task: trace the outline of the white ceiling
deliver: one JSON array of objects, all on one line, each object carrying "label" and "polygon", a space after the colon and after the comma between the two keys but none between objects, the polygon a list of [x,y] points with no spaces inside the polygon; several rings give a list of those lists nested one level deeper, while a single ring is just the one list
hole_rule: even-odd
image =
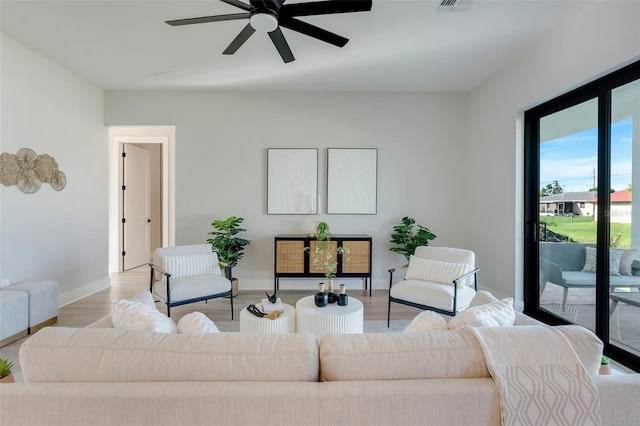
[{"label": "white ceiling", "polygon": [[[589,1],[476,0],[466,12],[437,12],[440,1],[416,0],[373,0],[372,12],[365,12],[305,17],[300,19],[351,39],[342,49],[286,29],[283,32],[296,58],[294,62],[284,64],[267,34],[256,33],[233,55],[220,54],[246,24],[247,20],[240,20],[174,27],[164,24],[166,20],[242,12],[237,8],[216,0],[59,1],[1,0],[0,23],[2,32],[105,89],[249,90],[396,91],[469,91],[581,11]],[[287,0],[292,4],[302,0]]]}]

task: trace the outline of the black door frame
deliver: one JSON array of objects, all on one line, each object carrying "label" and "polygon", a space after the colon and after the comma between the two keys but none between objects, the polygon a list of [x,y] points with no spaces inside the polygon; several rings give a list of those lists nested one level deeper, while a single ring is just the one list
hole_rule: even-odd
[{"label": "black door frame", "polygon": [[[592,99],[598,99],[598,217],[605,218],[610,208],[610,183],[611,94],[613,89],[623,85],[640,79],[640,60],[596,80],[524,112],[524,257],[523,261],[524,275],[524,313],[551,325],[569,324],[569,322],[539,307],[539,252],[538,245],[539,213],[540,119],[554,113]],[[610,226],[609,221],[599,221],[597,228],[597,264],[605,266],[597,268],[596,279],[596,306],[595,333],[605,344],[604,353],[624,365],[636,371],[640,371],[640,357],[609,342],[609,246]]]}]

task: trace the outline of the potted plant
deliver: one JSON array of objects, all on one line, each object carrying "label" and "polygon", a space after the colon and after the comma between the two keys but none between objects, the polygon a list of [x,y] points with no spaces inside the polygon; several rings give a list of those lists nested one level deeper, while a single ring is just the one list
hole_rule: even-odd
[{"label": "potted plant", "polygon": [[432,233],[429,229],[420,225],[416,225],[418,230],[414,231],[415,219],[408,217],[403,217],[401,223],[393,227],[394,231],[391,236],[391,243],[398,245],[398,247],[391,247],[390,250],[397,253],[403,254],[407,260],[414,254],[415,250],[418,246],[428,246],[430,240],[436,239],[436,235]]},{"label": "potted plant", "polygon": [[[214,220],[211,225],[215,230],[207,234],[214,236],[206,241],[211,245],[213,251],[217,253],[220,264],[226,271],[236,266],[238,262],[244,255],[243,249],[250,244],[250,240],[238,237],[239,233],[247,230],[239,226],[245,219],[241,217],[231,216],[224,220]],[[232,294],[236,297],[238,290],[238,279],[232,278]]]},{"label": "potted plant", "polygon": [[326,222],[319,222],[316,229],[316,243],[313,248],[305,247],[305,250],[310,252],[311,254],[314,267],[322,272],[328,280],[328,286],[327,290],[331,300],[333,291],[333,280],[337,272],[338,260],[337,256],[345,253],[349,253],[349,249],[344,247],[338,247],[334,250],[332,249],[330,228]]},{"label": "potted plant", "polygon": [[599,371],[599,375],[609,375],[611,374],[611,370],[610,361],[607,357],[603,356],[602,355],[601,361],[601,365]]},{"label": "potted plant", "polygon": [[13,366],[13,362],[5,359],[0,359],[0,383],[14,383],[15,381],[14,377],[11,370]]}]

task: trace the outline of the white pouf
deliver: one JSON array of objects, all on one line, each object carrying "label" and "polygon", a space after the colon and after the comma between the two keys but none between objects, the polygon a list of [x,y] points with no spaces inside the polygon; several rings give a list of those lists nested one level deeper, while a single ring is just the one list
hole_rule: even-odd
[{"label": "white pouf", "polygon": [[28,295],[28,333],[32,334],[44,327],[53,324],[57,322],[58,308],[58,283],[54,281],[41,280],[43,281],[25,281],[6,287],[7,289],[26,292]]},{"label": "white pouf", "polygon": [[[274,320],[257,317],[249,312],[246,307],[240,311],[240,332],[247,333],[264,333],[268,334],[291,333],[295,333],[296,329],[296,323],[295,308],[292,306],[287,304],[283,304],[283,312],[280,317]],[[259,303],[255,306],[262,311],[262,304]]]},{"label": "white pouf", "polygon": [[28,294],[24,292],[9,290],[5,287],[0,290],[0,347],[27,336],[28,330]]}]

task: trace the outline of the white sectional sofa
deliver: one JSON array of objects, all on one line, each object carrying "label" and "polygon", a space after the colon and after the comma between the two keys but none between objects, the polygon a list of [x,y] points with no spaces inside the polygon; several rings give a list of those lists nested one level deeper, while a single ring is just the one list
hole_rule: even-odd
[{"label": "white sectional sofa", "polygon": [[[501,425],[499,391],[488,370],[479,345],[469,329],[445,331],[351,335],[326,335],[319,342],[313,335],[301,334],[274,335],[231,333],[199,334],[166,334],[105,328],[82,328],[47,327],[28,339],[20,349],[20,359],[25,383],[0,385],[0,424],[5,425],[327,425],[449,425],[454,424]],[[603,425],[630,425],[640,420],[640,375],[592,376],[598,390]],[[597,374],[602,345],[592,333],[578,326],[564,326],[563,331],[590,374]]]},{"label": "white sectional sofa", "polygon": [[[491,365],[473,328],[435,330],[400,333],[325,335],[319,340],[311,334],[266,334],[232,333],[168,334],[112,328],[111,316],[107,316],[84,328],[46,327],[31,337],[20,348],[20,362],[25,383],[0,384],[0,425],[46,425],[316,425],[501,425],[503,391],[490,372]],[[548,327],[517,313],[514,326],[493,328],[520,335],[529,331],[559,335],[578,368],[576,374],[587,377],[591,390],[599,395],[601,425],[630,425],[640,419],[640,375],[597,376],[603,345],[594,334],[579,326]],[[557,359],[560,351],[541,342],[543,358]],[[149,294],[141,293],[133,298],[144,304],[154,305]],[[480,292],[474,300],[481,304],[493,300]],[[425,322],[413,321],[412,326],[424,327]],[[525,349],[523,358],[529,359],[529,352]],[[423,321],[428,321],[428,315],[421,315]]]}]

